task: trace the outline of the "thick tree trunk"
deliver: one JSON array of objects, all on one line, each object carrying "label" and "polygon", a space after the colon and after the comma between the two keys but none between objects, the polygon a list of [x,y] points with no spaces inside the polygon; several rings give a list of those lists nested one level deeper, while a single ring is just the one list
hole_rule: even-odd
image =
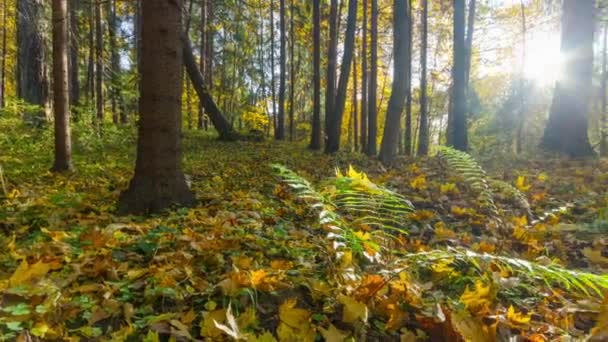
[{"label": "thick tree trunk", "polygon": [[314,46],[313,57],[313,115],[310,148],[313,150],[320,150],[322,145],[321,128],[321,98],[320,94],[321,88],[320,62],[321,48],[320,37],[321,33],[320,4],[321,0],[313,0],[313,42]]},{"label": "thick tree trunk", "polygon": [[80,0],[69,0],[69,13],[70,19],[69,23],[70,49],[70,105],[78,105],[80,101],[80,91],[79,57],[79,34],[78,15],[78,11]]},{"label": "thick tree trunk", "polygon": [[215,128],[218,132],[221,140],[225,140],[229,141],[237,139],[238,135],[234,132],[230,123],[225,118],[213,100],[205,85],[204,77],[201,73],[196,64],[195,58],[190,44],[188,39],[185,35],[181,37],[183,44],[183,60],[188,74],[201,103]]},{"label": "thick tree trunk", "polygon": [[377,44],[378,38],[378,0],[371,0],[371,9],[370,48],[371,52],[370,61],[370,73],[368,82],[368,142],[367,155],[374,156],[377,154],[377,91],[378,71],[377,52],[378,48]]},{"label": "thick tree trunk", "polygon": [[101,3],[97,3],[95,10],[95,67],[95,81],[96,103],[96,117],[99,123],[103,123],[104,117],[104,103],[103,80],[104,69],[103,58],[104,58],[103,51],[103,36],[102,13],[102,7]]},{"label": "thick tree trunk", "polygon": [[404,153],[409,156],[413,154],[412,135],[412,67],[413,45],[413,31],[412,2],[411,0],[407,0],[408,11],[407,16],[409,19],[407,22],[407,34],[406,57],[407,62],[406,67],[406,74],[407,78],[406,89],[405,120]]},{"label": "thick tree trunk", "polygon": [[423,0],[423,7],[421,16],[422,22],[421,63],[421,69],[420,88],[421,92],[420,99],[420,120],[418,144],[418,148],[417,152],[419,156],[424,156],[428,154],[429,144],[428,119],[427,79],[427,62],[428,40],[428,0]]},{"label": "thick tree trunk", "polygon": [[452,117],[453,128],[452,132],[453,136],[453,147],[464,152],[468,149],[467,127],[466,118],[466,75],[467,51],[465,39],[465,16],[466,11],[465,0],[454,0],[454,56],[453,79],[453,119]]},{"label": "thick tree trunk", "polygon": [[386,121],[379,159],[386,164],[393,162],[397,153],[400,131],[401,116],[403,112],[406,96],[408,75],[407,74],[407,55],[409,16],[408,1],[404,0],[394,0],[393,7],[393,35],[394,57],[393,80],[391,96],[388,105],[386,116]]},{"label": "thick tree trunk", "polygon": [[25,114],[24,118],[35,125],[39,125],[47,120],[45,110],[48,98],[48,81],[44,70],[45,52],[42,31],[43,2],[40,0],[22,0],[17,2],[17,41],[18,48],[17,83],[17,96],[30,104],[39,106],[39,110]]},{"label": "thick tree trunk", "polygon": [[0,109],[5,108],[6,90],[6,67],[7,45],[7,15],[8,9],[7,4],[7,0],[3,0],[2,28],[2,51],[0,57]]},{"label": "thick tree trunk", "polygon": [[351,69],[355,45],[355,36],[357,13],[357,0],[349,0],[348,14],[343,57],[340,71],[340,75],[336,95],[336,100],[333,113],[328,113],[326,120],[329,121],[327,136],[328,136],[325,152],[330,153],[336,152],[340,149],[341,131],[346,99],[348,83]]},{"label": "thick tree trunk", "polygon": [[71,156],[71,152],[69,100],[68,46],[68,9],[67,0],[53,0],[52,5],[53,36],[52,40],[53,50],[53,81],[54,113],[54,142],[55,158],[52,171],[57,172],[64,172],[72,170]]},{"label": "thick tree trunk", "polygon": [[329,26],[329,35],[327,55],[326,91],[325,98],[325,143],[327,146],[327,141],[330,130],[330,117],[334,115],[336,95],[335,81],[336,77],[337,57],[338,31],[338,0],[331,0],[330,3]]},{"label": "thick tree trunk", "polygon": [[565,74],[563,78],[557,81],[549,118],[540,146],[547,151],[560,153],[575,157],[593,156],[594,152],[589,142],[588,135],[588,105],[591,92],[593,69],[593,41],[595,1],[591,0],[565,0],[563,4],[561,50],[562,55],[568,56],[565,68]]},{"label": "thick tree trunk", "polygon": [[280,68],[279,83],[279,105],[277,123],[277,128],[275,132],[275,139],[282,140],[285,138],[285,107],[286,85],[286,46],[287,42],[286,35],[286,19],[285,0],[279,0],[280,4],[280,20],[279,24],[280,38],[280,63],[279,70]]},{"label": "thick tree trunk", "polygon": [[140,101],[140,121],[138,131],[137,159],[134,176],[129,185],[129,189],[122,193],[119,200],[119,212],[124,213],[146,214],[160,211],[174,205],[187,206],[194,203],[194,195],[187,185],[182,169],[181,123],[182,65],[182,42],[181,0],[145,0],[142,4],[142,85]]},{"label": "thick tree trunk", "polygon": [[367,151],[368,131],[367,127],[368,121],[368,79],[368,37],[367,33],[368,29],[368,0],[363,0],[362,37],[361,67],[362,80],[361,81],[361,114],[360,127],[361,137],[360,141],[361,147],[361,151]]}]

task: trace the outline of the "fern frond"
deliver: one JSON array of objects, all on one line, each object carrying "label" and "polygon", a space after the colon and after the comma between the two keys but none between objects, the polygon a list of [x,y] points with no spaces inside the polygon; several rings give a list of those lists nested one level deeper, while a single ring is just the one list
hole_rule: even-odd
[{"label": "fern frond", "polygon": [[406,254],[399,253],[402,258],[419,267],[423,267],[433,265],[442,260],[454,260],[454,262],[465,263],[476,270],[479,274],[483,274],[492,265],[528,281],[535,283],[541,282],[549,286],[557,285],[568,291],[574,292],[586,295],[594,293],[601,297],[605,291],[608,290],[608,275],[600,275],[591,273],[569,270],[555,264],[543,265],[522,259],[501,256],[484,253],[482,254],[467,250],[455,248],[450,248],[446,250],[436,250],[425,252]]},{"label": "fern frond", "polygon": [[504,194],[510,198],[516,200],[518,204],[521,208],[526,210],[529,217],[532,217],[532,214],[530,210],[531,206],[526,196],[518,189],[512,185],[506,182],[499,180],[494,179],[490,179],[489,184],[490,188],[495,192],[499,192]]}]

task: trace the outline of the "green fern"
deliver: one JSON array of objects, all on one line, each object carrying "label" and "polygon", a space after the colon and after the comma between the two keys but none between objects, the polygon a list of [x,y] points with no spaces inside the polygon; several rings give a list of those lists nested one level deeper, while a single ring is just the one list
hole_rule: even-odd
[{"label": "green fern", "polygon": [[490,188],[496,193],[502,193],[508,197],[514,199],[522,209],[526,210],[528,216],[532,218],[531,206],[526,196],[518,189],[512,185],[504,181],[494,179],[490,179],[489,184]]},{"label": "green fern", "polygon": [[542,282],[549,286],[557,285],[569,291],[587,295],[594,293],[601,297],[608,288],[608,275],[599,275],[591,273],[569,270],[555,264],[543,265],[522,259],[493,255],[485,253],[481,254],[468,250],[456,248],[408,254],[396,253],[416,267],[428,267],[442,260],[453,260],[453,263],[464,263],[475,270],[479,275],[484,274],[491,265],[510,272],[514,275],[533,283]]}]

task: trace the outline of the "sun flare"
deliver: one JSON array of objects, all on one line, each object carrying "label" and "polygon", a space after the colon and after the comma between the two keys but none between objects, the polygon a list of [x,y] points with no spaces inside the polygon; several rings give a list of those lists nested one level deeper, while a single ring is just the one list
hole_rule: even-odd
[{"label": "sun flare", "polygon": [[563,75],[563,65],[564,59],[560,51],[560,38],[558,33],[550,32],[541,32],[529,37],[526,47],[526,55],[524,69],[524,74],[525,78],[542,86],[550,86]]}]

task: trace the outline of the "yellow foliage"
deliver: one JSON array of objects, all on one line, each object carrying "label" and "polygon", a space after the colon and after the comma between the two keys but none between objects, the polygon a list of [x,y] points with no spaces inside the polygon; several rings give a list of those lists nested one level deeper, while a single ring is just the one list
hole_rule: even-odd
[{"label": "yellow foliage", "polygon": [[523,192],[526,192],[530,190],[531,186],[531,184],[527,184],[525,176],[518,176],[518,177],[515,183],[516,188]]},{"label": "yellow foliage", "polygon": [[510,306],[507,312],[506,316],[509,322],[514,325],[525,325],[529,323],[530,323],[531,318],[531,314],[525,314],[520,312],[516,312],[513,306]]},{"label": "yellow foliage", "polygon": [[473,289],[469,287],[466,288],[464,293],[461,295],[460,300],[471,313],[476,314],[481,314],[486,313],[490,311],[490,307],[494,301],[495,297],[495,292],[493,289],[491,284],[485,285],[482,280],[477,280]]},{"label": "yellow foliage", "polygon": [[276,333],[279,338],[279,341],[314,341],[316,336],[315,331],[310,322],[310,317],[311,315],[309,311],[304,309],[296,308],[297,300],[295,299],[288,299],[279,306],[279,313],[280,323]]},{"label": "yellow foliage", "polygon": [[426,179],[424,175],[420,175],[418,176],[410,182],[410,185],[413,189],[418,190],[425,190],[427,187],[427,183]]},{"label": "yellow foliage", "polygon": [[359,320],[366,322],[368,318],[368,309],[366,305],[358,301],[351,297],[343,295],[338,296],[338,300],[343,306],[343,321],[347,323],[353,323]]}]

